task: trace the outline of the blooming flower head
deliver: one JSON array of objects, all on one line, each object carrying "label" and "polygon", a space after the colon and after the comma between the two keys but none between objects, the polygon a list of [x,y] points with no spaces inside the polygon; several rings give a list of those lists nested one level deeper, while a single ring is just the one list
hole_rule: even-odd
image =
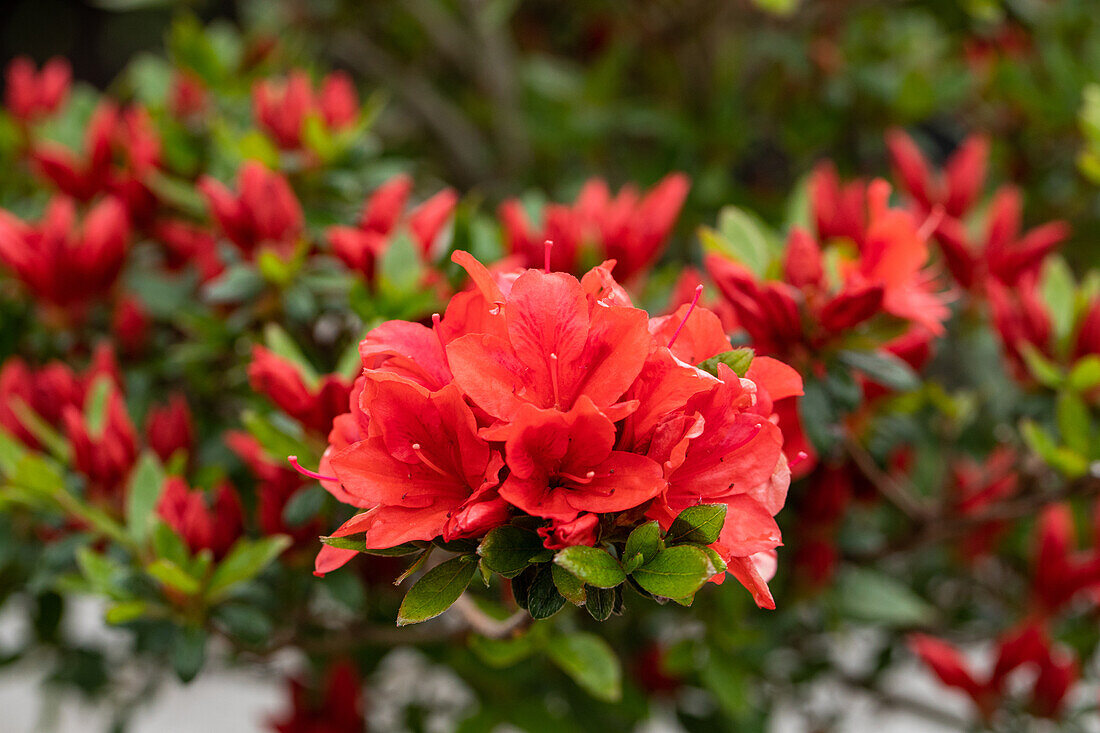
[{"label": "blooming flower head", "polygon": [[[606,262],[578,279],[566,273],[530,269],[494,276],[466,252],[456,252],[453,259],[467,270],[475,287],[454,297],[442,317],[434,316],[431,326],[401,322],[381,323],[359,346],[365,370],[353,395],[352,413],[337,420],[322,467],[333,475],[322,482],[337,498],[365,510],[348,521],[336,535],[364,534],[367,548],[384,548],[415,540],[476,538],[522,514],[536,519],[547,548],[599,543],[602,532],[620,520],[631,524],[655,518],[666,529],[681,510],[704,502],[727,505],[725,528],[713,547],[762,606],[774,605],[753,558],[781,544],[773,516],[782,506],[790,478],[772,411],[773,401],[801,393],[800,377],[783,363],[762,357],[741,378],[723,363],[713,375],[693,365],[732,349],[715,314],[688,306],[672,316],[653,319],[632,304]],[[348,557],[341,549],[319,556],[318,570],[330,570]]]},{"label": "blooming flower head", "polygon": [[348,399],[352,385],[337,375],[323,375],[315,385],[307,385],[306,380],[300,369],[290,361],[261,346],[254,346],[253,359],[248,370],[250,382],[254,390],[267,396],[288,415],[298,421],[305,428],[323,435],[328,433],[335,417],[348,411]]},{"label": "blooming flower head", "polygon": [[270,730],[276,733],[341,733],[364,730],[365,726],[362,684],[355,667],[347,661],[332,664],[326,672],[323,689],[318,691],[311,690],[303,681],[294,678],[288,681],[290,694],[291,710],[269,721]]},{"label": "blooming flower head", "polygon": [[194,431],[191,412],[186,400],[181,394],[173,394],[167,404],[152,408],[146,416],[145,429],[146,441],[150,449],[154,451],[163,462],[167,463],[179,451],[191,453],[194,442]]},{"label": "blooming flower head", "polygon": [[924,217],[930,215],[936,207],[941,207],[946,216],[957,219],[964,217],[980,197],[985,179],[990,142],[984,136],[976,135],[967,138],[946,162],[942,172],[935,172],[912,138],[902,130],[895,128],[887,132],[886,143],[900,184]]},{"label": "blooming flower head", "polygon": [[138,448],[137,434],[127,412],[124,400],[119,390],[113,386],[108,391],[106,402],[99,425],[92,424],[84,413],[73,405],[66,405],[62,413],[62,421],[65,433],[72,448],[74,468],[87,479],[91,495],[97,499],[115,505],[119,504],[121,490],[137,458]]},{"label": "blooming flower head", "polygon": [[69,93],[72,74],[70,63],[63,58],[52,58],[42,66],[41,71],[36,71],[34,63],[29,57],[21,56],[10,61],[5,74],[5,105],[12,116],[21,122],[32,122],[56,112],[64,103]]},{"label": "blooming flower head", "polygon": [[91,364],[83,373],[74,372],[69,365],[56,360],[38,368],[31,367],[19,357],[8,359],[0,369],[0,426],[31,449],[41,448],[40,443],[28,428],[28,417],[22,412],[27,408],[34,414],[29,419],[33,420],[35,416],[54,428],[61,428],[63,412],[68,405],[82,411],[90,385],[97,377],[104,376],[117,385],[119,381],[118,367],[109,346],[98,347]]},{"label": "blooming flower head", "polygon": [[146,184],[147,177],[159,167],[161,160],[161,141],[148,113],[143,107],[131,106],[123,109],[110,102],[102,102],[94,111],[88,123],[82,151],[74,151],[53,142],[38,142],[31,153],[36,170],[62,193],[85,203],[100,194],[111,194],[123,203],[132,221],[144,225],[151,220],[157,206],[156,198]]},{"label": "blooming flower head", "polygon": [[337,131],[350,127],[356,119],[359,109],[357,94],[350,77],[344,72],[335,72],[325,77],[316,93],[306,72],[292,71],[285,79],[267,79],[256,82],[252,90],[253,112],[258,122],[281,149],[292,150],[302,148],[303,129],[308,117],[316,115],[328,130]]},{"label": "blooming flower head", "polygon": [[442,190],[406,213],[406,205],[413,188],[412,178],[402,174],[393,177],[375,190],[363,205],[357,226],[333,226],[326,231],[334,253],[349,269],[362,274],[369,282],[373,279],[375,262],[386,250],[400,226],[406,226],[425,262],[433,260],[433,248],[453,212],[458,200],[457,192],[450,188]]},{"label": "blooming flower head", "polygon": [[72,200],[64,197],[55,197],[38,223],[25,222],[8,212],[0,210],[0,260],[41,302],[79,314],[93,301],[104,298],[113,286],[121,271],[129,245],[130,229],[126,211],[117,199],[107,198],[92,206],[78,224],[76,206]]},{"label": "blooming flower head", "polygon": [[790,233],[783,256],[780,279],[764,279],[744,265],[714,252],[707,256],[706,265],[711,277],[732,307],[755,348],[764,353],[794,358],[800,353],[815,353],[883,315],[903,325],[939,334],[949,313],[942,295],[935,293],[928,263],[927,233],[909,212],[889,206],[890,187],[879,179],[864,187],[860,181],[842,186],[832,168],[824,165],[816,170],[810,184],[817,235],[795,226]]},{"label": "blooming flower head", "polygon": [[502,203],[499,212],[510,252],[526,267],[542,266],[546,240],[554,243],[550,263],[555,270],[578,272],[586,247],[591,247],[599,257],[617,260],[616,275],[624,281],[647,270],[660,256],[687,196],[691,181],[683,173],[672,173],[643,194],[632,186],[625,186],[613,197],[605,181],[595,178],[586,182],[573,205],[550,204],[543,208],[541,229],[537,229],[531,224],[520,202],[513,199]]},{"label": "blooming flower head", "polygon": [[207,493],[201,489],[189,489],[183,479],[173,475],[166,480],[156,509],[158,514],[184,541],[192,553],[210,549],[215,559],[222,559],[241,534],[243,518],[239,497],[233,487],[227,483],[220,484],[213,493],[212,501],[208,500]]},{"label": "blooming flower head", "polygon": [[205,198],[214,219],[225,236],[248,258],[254,257],[260,248],[269,247],[283,257],[290,257],[298,245],[304,230],[304,215],[300,204],[286,179],[278,173],[270,171],[257,161],[248,161],[240,169],[237,179],[238,194],[234,194],[223,184],[209,176],[199,179],[198,189]]}]

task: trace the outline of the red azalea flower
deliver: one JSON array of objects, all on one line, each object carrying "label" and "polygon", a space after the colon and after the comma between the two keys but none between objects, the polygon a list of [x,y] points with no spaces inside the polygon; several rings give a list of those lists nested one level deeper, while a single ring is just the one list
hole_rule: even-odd
[{"label": "red azalea flower", "polygon": [[327,673],[322,697],[317,697],[301,680],[293,679],[288,681],[292,710],[269,722],[270,729],[276,733],[348,733],[365,730],[362,686],[355,668],[350,662],[339,662],[331,666]]},{"label": "red azalea flower", "polygon": [[91,301],[103,298],[115,283],[124,263],[129,243],[130,231],[126,211],[116,199],[107,198],[92,207],[78,225],[76,218],[76,209],[72,200],[64,197],[54,197],[41,220],[34,224],[22,221],[8,212],[0,210],[0,259],[37,298],[59,308],[69,309],[77,318]]},{"label": "red azalea flower", "polygon": [[258,161],[247,161],[242,165],[237,178],[239,194],[235,195],[221,183],[207,175],[199,179],[197,187],[206,199],[212,215],[222,232],[248,258],[253,258],[261,247],[270,247],[285,260],[293,254],[304,233],[304,218],[301,206],[287,180],[279,174],[268,170]]},{"label": "red azalea flower", "polygon": [[240,500],[232,486],[224,482],[216,488],[212,504],[208,500],[207,492],[201,489],[189,489],[183,478],[172,476],[166,480],[157,507],[157,513],[184,541],[193,554],[209,549],[216,559],[223,558],[241,534],[243,527],[243,515]]},{"label": "red azalea flower", "polygon": [[101,194],[111,194],[124,204],[132,222],[144,226],[152,220],[158,201],[144,181],[159,167],[161,158],[161,142],[147,110],[136,106],[120,109],[110,102],[102,102],[94,112],[86,130],[83,152],[77,153],[55,143],[45,142],[37,144],[32,153],[37,170],[67,196],[86,202]]},{"label": "red azalea flower", "polygon": [[[981,462],[968,458],[954,462],[950,468],[950,475],[955,488],[958,513],[966,516],[978,515],[1017,492],[1019,480],[1017,469],[1017,455],[1011,447],[999,446]],[[969,561],[988,555],[1007,528],[1004,521],[989,521],[972,528],[962,540],[962,556]]]},{"label": "red azalea flower", "polygon": [[541,267],[544,263],[546,241],[555,243],[548,263],[553,270],[572,272],[578,271],[582,244],[592,243],[600,257],[617,260],[619,277],[626,280],[647,270],[660,256],[685,200],[690,184],[688,177],[679,172],[667,176],[643,196],[633,186],[625,186],[613,198],[606,183],[598,178],[586,182],[573,205],[550,204],[543,208],[541,228],[537,230],[530,224],[521,202],[513,199],[502,203],[499,212],[509,250],[525,267]]},{"label": "red azalea flower", "polygon": [[267,457],[258,441],[246,432],[230,431],[225,438],[226,445],[244,462],[256,479],[257,517],[260,529],[266,535],[285,534],[293,538],[296,543],[316,542],[322,528],[319,521],[311,521],[299,526],[289,526],[284,519],[284,512],[288,503],[305,485],[302,477],[284,462],[274,462]]},{"label": "red azalea flower", "polygon": [[29,57],[19,56],[12,60],[7,67],[5,77],[5,105],[13,117],[22,123],[30,123],[54,113],[65,103],[69,93],[72,73],[70,64],[66,59],[58,57],[53,58],[43,65],[40,72],[36,72],[34,63]]},{"label": "red azalea flower", "polygon": [[[348,521],[335,533],[341,537],[364,533],[367,547],[388,547],[412,540],[481,536],[519,511],[547,520],[540,533],[549,548],[597,542],[601,515],[635,510],[635,521],[645,514],[667,526],[681,509],[711,500],[728,505],[726,525],[715,548],[762,605],[773,605],[757,561],[780,543],[773,516],[783,504],[789,478],[772,404],[801,393],[801,379],[787,366],[762,356],[742,380],[723,365],[720,380],[692,365],[731,348],[716,315],[688,305],[676,315],[652,319],[633,306],[604,263],[579,280],[563,273],[530,270],[493,275],[467,253],[456,252],[453,259],[467,269],[475,288],[455,295],[442,318],[435,316],[432,325],[386,322],[369,333],[360,346],[364,369],[350,413],[336,420],[322,465],[321,483],[340,500],[367,510]],[[317,573],[333,570],[356,553],[326,547],[317,558]]]},{"label": "red azalea flower", "polygon": [[168,269],[172,271],[178,271],[190,265],[194,265],[203,283],[216,279],[226,268],[217,251],[217,240],[207,228],[177,219],[164,219],[152,224],[151,237],[163,245]]},{"label": "red azalea flower", "polygon": [[42,447],[23,422],[22,410],[28,409],[51,427],[61,429],[63,412],[70,406],[79,411],[83,409],[88,391],[95,380],[101,377],[107,378],[116,390],[120,388],[121,376],[110,345],[103,344],[95,349],[91,362],[83,373],[76,373],[65,363],[53,361],[38,369],[32,369],[19,357],[10,358],[0,369],[0,425],[31,449],[38,449]]},{"label": "red azalea flower", "polygon": [[402,223],[407,226],[425,262],[431,262],[433,246],[453,212],[458,200],[457,193],[452,189],[444,189],[405,214],[405,207],[413,186],[411,178],[402,174],[392,178],[377,189],[364,203],[357,227],[338,226],[330,227],[327,232],[334,254],[346,264],[348,268],[364,275],[368,282],[373,281],[375,261],[388,247],[392,237]]},{"label": "red azalea flower", "polygon": [[1046,507],[1040,515],[1036,529],[1036,548],[1033,577],[1032,598],[1039,614],[1053,615],[1081,593],[1100,584],[1100,557],[1094,552],[1087,551],[1077,552],[1075,548],[1076,540],[1071,509],[1066,504],[1054,504]]},{"label": "red azalea flower", "polygon": [[929,163],[910,136],[899,128],[892,128],[886,134],[886,143],[899,181],[903,189],[914,202],[922,216],[929,216],[939,206],[947,217],[958,219],[965,217],[980,196],[985,179],[989,150],[989,141],[985,136],[974,135],[966,139],[948,159],[942,172],[933,172]]},{"label": "red azalea flower", "polygon": [[267,79],[256,82],[252,89],[253,111],[257,121],[281,149],[294,150],[302,147],[303,128],[309,115],[318,115],[328,130],[337,131],[350,127],[357,117],[359,106],[355,89],[349,76],[343,72],[335,72],[325,78],[319,94],[315,96],[309,76],[304,71],[293,71],[284,79]]},{"label": "red azalea flower", "polygon": [[[840,188],[833,169],[819,166],[810,184],[820,241],[843,249],[835,281],[826,274],[822,244],[807,231],[796,227],[790,232],[783,262],[783,280],[762,280],[742,265],[715,254],[708,255],[705,266],[736,314],[737,320],[747,332],[757,352],[799,359],[822,349],[873,318],[885,314],[920,327],[933,335],[943,333],[942,323],[949,314],[942,295],[932,292],[932,278],[925,268],[929,255],[927,244],[916,220],[906,211],[888,207],[889,185],[879,180],[868,186]],[[855,243],[856,249],[844,249],[840,236]]]},{"label": "red azalea flower", "polygon": [[254,390],[266,396],[281,409],[307,429],[326,435],[331,428],[335,417],[348,411],[348,402],[352,385],[338,375],[324,375],[316,385],[308,387],[298,367],[290,361],[280,357],[264,347],[258,345],[253,347],[253,360],[248,369],[249,380]]},{"label": "red azalea flower", "polygon": [[343,490],[358,506],[371,509],[344,524],[336,535],[366,532],[366,546],[385,549],[413,540],[428,540],[441,536],[452,539],[462,534],[459,527],[465,511],[489,499],[503,462],[491,452],[488,443],[477,435],[477,421],[458,388],[451,384],[433,393],[413,384],[399,380],[368,381],[360,399],[360,406],[369,405],[370,420],[368,437],[331,456],[330,464]]},{"label": "red azalea flower", "polygon": [[957,220],[945,218],[937,227],[936,236],[944,255],[944,260],[956,281],[964,288],[980,290],[995,281],[1007,287],[1015,287],[1024,279],[1037,273],[1046,257],[1071,233],[1066,222],[1056,221],[1039,226],[1021,235],[1022,201],[1020,192],[1011,186],[1001,188],[994,196],[989,208],[988,220],[984,243],[975,244],[963,224]]},{"label": "red azalea flower", "polygon": [[178,120],[185,121],[193,121],[204,116],[209,106],[209,94],[203,81],[191,72],[179,70],[174,73],[169,93],[167,106],[171,115]]},{"label": "red azalea flower", "polygon": [[111,330],[116,340],[125,354],[129,356],[139,355],[145,348],[148,343],[151,319],[142,302],[134,297],[124,296],[117,301],[112,315]]},{"label": "red azalea flower", "polygon": [[108,396],[102,422],[99,426],[89,425],[80,409],[73,405],[66,405],[62,412],[62,423],[73,452],[73,467],[87,478],[92,497],[116,503],[119,498],[118,494],[136,460],[138,451],[136,432],[127,412],[125,403],[119,391],[113,387]]},{"label": "red azalea flower", "polygon": [[1035,714],[1055,718],[1059,715],[1062,699],[1077,677],[1075,661],[1062,649],[1055,649],[1040,627],[1029,624],[1005,634],[998,642],[998,652],[993,670],[987,676],[980,676],[971,670],[971,666],[959,650],[947,642],[921,634],[915,634],[910,637],[910,648],[931,669],[944,685],[963,691],[973,700],[985,722],[991,721],[1007,692],[1008,675],[1025,665],[1037,668],[1039,673],[1031,689],[1031,706]]},{"label": "red azalea flower", "polygon": [[194,433],[191,412],[186,400],[181,394],[173,394],[166,405],[150,409],[145,422],[146,444],[166,464],[179,450],[191,454],[194,442]]}]

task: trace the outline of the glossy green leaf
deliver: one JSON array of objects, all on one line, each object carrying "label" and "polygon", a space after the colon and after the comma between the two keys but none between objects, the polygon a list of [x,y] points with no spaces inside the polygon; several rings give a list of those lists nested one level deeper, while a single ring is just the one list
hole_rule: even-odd
[{"label": "glossy green leaf", "polygon": [[717,541],[723,527],[727,510],[727,506],[723,504],[704,504],[686,508],[676,517],[665,537],[666,543],[688,542],[706,545]]},{"label": "glossy green leaf", "polygon": [[601,588],[611,588],[625,581],[625,574],[617,560],[604,550],[586,546],[572,546],[559,551],[554,558],[554,562],[586,583]]},{"label": "glossy green leaf", "polygon": [[641,587],[654,595],[674,599],[684,598],[693,594],[714,574],[715,570],[707,554],[697,547],[686,545],[668,548],[659,553],[655,559],[635,570],[632,576]]},{"label": "glossy green leaf", "polygon": [[440,615],[454,604],[470,584],[477,569],[477,563],[472,556],[457,556],[427,571],[407,593],[401,603],[398,615],[397,625],[402,626],[423,622]]},{"label": "glossy green leaf", "polygon": [[552,661],[580,686],[595,698],[610,702],[618,701],[622,695],[622,674],[619,662],[611,648],[602,638],[593,634],[581,632],[569,634],[551,639],[548,644],[548,653]]}]

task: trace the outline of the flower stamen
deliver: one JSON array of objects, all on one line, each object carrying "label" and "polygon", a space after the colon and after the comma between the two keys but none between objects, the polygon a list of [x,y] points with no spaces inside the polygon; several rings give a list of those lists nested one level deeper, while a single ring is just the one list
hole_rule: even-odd
[{"label": "flower stamen", "polygon": [[700,299],[704,286],[701,284],[696,287],[694,295],[688,310],[669,341],[668,348],[671,348],[683,329]]},{"label": "flower stamen", "polygon": [[422,463],[434,471],[444,476],[449,476],[449,474],[436,465],[429,459],[425,456],[419,443],[414,443],[410,446],[414,452]]},{"label": "flower stamen", "polygon": [[559,386],[559,380],[558,371],[559,361],[556,353],[550,353],[551,366],[551,375],[554,397],[554,404],[556,409],[561,409],[561,404]]},{"label": "flower stamen", "polygon": [[594,471],[591,470],[586,473],[584,477],[579,477],[568,473],[560,472],[557,473],[558,476],[576,484],[582,485],[586,485],[592,482],[596,475]]},{"label": "flower stamen", "polygon": [[551,252],[554,245],[553,240],[547,239],[544,243],[544,272],[548,274],[551,272]]},{"label": "flower stamen", "polygon": [[287,459],[291,466],[300,474],[313,479],[321,481],[327,481],[338,482],[338,478],[330,476],[326,476],[307,469],[300,465],[297,456],[288,456]]}]

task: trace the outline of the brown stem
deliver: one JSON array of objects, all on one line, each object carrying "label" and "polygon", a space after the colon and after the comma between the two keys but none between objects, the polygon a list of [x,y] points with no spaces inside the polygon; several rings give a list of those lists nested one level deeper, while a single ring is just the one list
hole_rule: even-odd
[{"label": "brown stem", "polygon": [[920,498],[908,487],[904,486],[879,467],[872,456],[851,435],[844,438],[844,448],[860,470],[880,494],[910,518],[919,521],[926,521],[932,518],[933,514],[930,506]]},{"label": "brown stem", "polygon": [[493,618],[484,613],[470,597],[464,593],[451,608],[452,612],[460,616],[468,628],[485,637],[495,639],[507,639],[532,622],[531,616],[525,611],[518,610],[506,619],[501,620]]}]

